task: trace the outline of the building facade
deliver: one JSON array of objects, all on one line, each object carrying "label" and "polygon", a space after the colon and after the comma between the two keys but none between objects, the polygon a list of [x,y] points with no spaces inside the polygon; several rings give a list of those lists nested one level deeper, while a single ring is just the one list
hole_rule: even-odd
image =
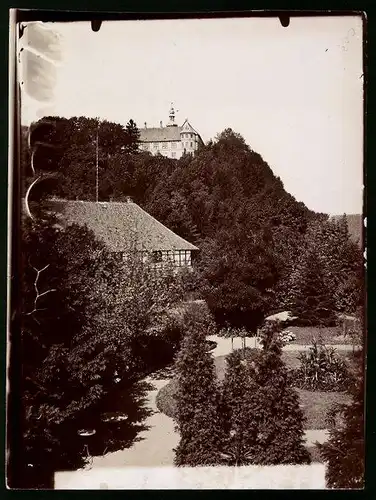
[{"label": "building facade", "polygon": [[175,110],[171,105],[168,124],[164,127],[160,121],[160,127],[148,128],[145,122],[144,128],[140,130],[140,149],[148,152],[154,155],[159,154],[174,159],[179,159],[185,153],[189,153],[194,154],[203,142],[200,135],[186,119],[181,127],[175,123]]},{"label": "building facade", "polygon": [[200,249],[172,231],[154,218],[129,198],[126,202],[96,202],[53,199],[47,202],[48,210],[56,215],[63,224],[76,224],[88,227],[94,233],[98,240],[102,241],[110,252],[114,254],[121,260],[126,261],[137,256],[137,260],[148,263],[157,269],[163,268],[166,263],[172,264],[173,268],[192,268],[192,256]]}]

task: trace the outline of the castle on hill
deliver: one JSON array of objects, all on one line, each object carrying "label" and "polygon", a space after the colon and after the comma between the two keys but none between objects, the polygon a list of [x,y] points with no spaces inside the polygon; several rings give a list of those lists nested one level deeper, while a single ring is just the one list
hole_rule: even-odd
[{"label": "castle on hill", "polygon": [[199,146],[203,141],[200,135],[186,119],[182,125],[178,126],[175,122],[175,111],[172,104],[169,114],[169,123],[164,127],[161,120],[160,127],[147,128],[147,123],[144,124],[144,128],[140,130],[140,136],[139,141],[141,150],[147,151],[154,155],[158,154],[171,158],[179,159],[185,153],[195,153]]}]

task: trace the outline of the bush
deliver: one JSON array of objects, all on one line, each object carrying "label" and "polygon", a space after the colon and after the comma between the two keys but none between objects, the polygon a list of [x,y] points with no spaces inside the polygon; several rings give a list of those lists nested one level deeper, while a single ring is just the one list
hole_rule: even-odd
[{"label": "bush", "polygon": [[211,330],[212,324],[206,317],[202,318],[191,310],[191,314],[186,316],[186,331],[179,354],[176,361],[177,386],[176,397],[176,405],[177,409],[176,420],[180,435],[180,440],[175,452],[175,465],[182,466],[216,465],[218,463],[220,435],[220,415],[218,410],[219,396],[214,361],[206,346],[206,337]]},{"label": "bush", "polygon": [[284,330],[280,333],[279,337],[280,339],[283,344],[287,344],[296,340],[296,335],[292,332],[289,330]]},{"label": "bush", "polygon": [[308,352],[300,352],[299,357],[301,365],[298,369],[294,370],[291,378],[296,386],[303,389],[318,391],[341,391],[345,390],[351,378],[349,372],[346,362],[341,359],[336,353],[335,349],[314,341]]},{"label": "bush", "polygon": [[332,424],[329,428],[329,439],[326,443],[317,445],[322,458],[327,462],[326,475],[327,487],[335,489],[359,489],[364,488],[365,454],[364,427],[365,422],[364,415],[364,357],[362,356],[359,360],[353,382],[348,385],[347,392],[352,399],[350,404],[339,405],[333,408],[332,419]]}]

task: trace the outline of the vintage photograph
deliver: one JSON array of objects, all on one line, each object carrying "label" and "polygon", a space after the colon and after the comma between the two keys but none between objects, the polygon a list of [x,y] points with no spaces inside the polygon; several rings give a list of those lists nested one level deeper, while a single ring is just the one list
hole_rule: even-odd
[{"label": "vintage photograph", "polygon": [[246,16],[103,20],[40,22],[11,20],[11,90],[10,113],[13,132],[9,174],[10,220],[8,327],[7,486],[12,489],[364,489],[365,284],[366,258],[363,172],[364,156],[364,18],[360,15],[293,15],[283,22],[276,16],[250,15]]}]

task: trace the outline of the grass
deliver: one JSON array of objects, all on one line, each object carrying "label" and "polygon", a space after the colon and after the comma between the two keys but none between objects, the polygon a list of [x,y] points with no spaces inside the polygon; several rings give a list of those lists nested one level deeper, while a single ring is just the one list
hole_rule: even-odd
[{"label": "grass", "polygon": [[292,326],[287,328],[288,330],[292,332],[296,335],[296,339],[292,344],[308,345],[311,344],[313,339],[319,340],[320,336],[324,344],[330,345],[337,344],[341,344],[352,345],[351,337],[342,337],[342,331],[341,327],[305,327]]},{"label": "grass", "polygon": [[299,395],[302,409],[306,418],[305,429],[326,429],[328,426],[326,420],[330,408],[335,404],[349,403],[352,400],[348,394],[341,392],[333,392],[311,391],[300,389],[296,389]]},{"label": "grass", "polygon": [[[350,402],[350,398],[346,393],[338,392],[333,392],[311,391],[300,389],[296,389],[299,395],[303,412],[306,418],[305,429],[323,429],[327,428],[326,418],[329,410],[334,403],[346,403]],[[177,390],[177,382],[173,379],[159,391],[156,400],[157,408],[171,418],[175,418],[176,414],[176,406],[174,397]],[[283,352],[282,358],[289,369],[299,367],[298,352],[291,352]],[[226,367],[225,356],[220,356],[214,359],[218,379],[221,381],[224,379]],[[350,353],[342,353],[337,353],[346,358],[350,357]]]}]

